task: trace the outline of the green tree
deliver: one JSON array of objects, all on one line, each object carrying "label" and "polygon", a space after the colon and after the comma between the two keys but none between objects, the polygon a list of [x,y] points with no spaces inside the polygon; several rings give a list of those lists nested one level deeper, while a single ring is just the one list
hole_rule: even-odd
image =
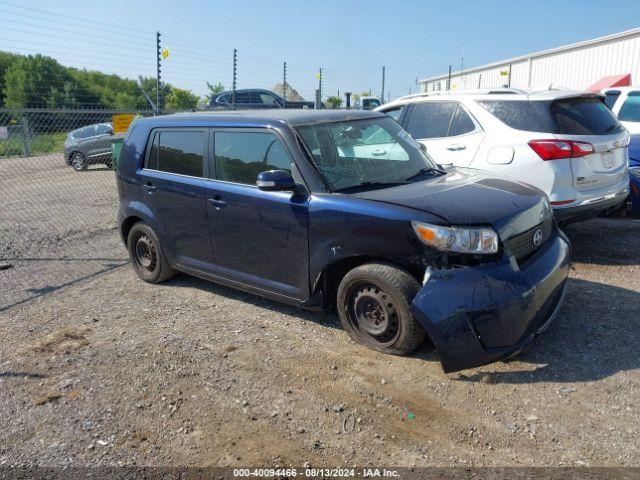
[{"label": "green tree", "polygon": [[219,82],[214,85],[206,81],[209,92],[205,97],[205,100],[207,104],[211,101],[212,98],[225,90],[225,88],[223,84]]},{"label": "green tree", "polygon": [[174,110],[195,109],[200,99],[199,96],[194,94],[188,90],[172,87],[170,92],[167,97],[164,108]]},{"label": "green tree", "polygon": [[336,96],[331,96],[326,99],[326,101],[333,109],[340,107],[342,104],[342,99]]}]

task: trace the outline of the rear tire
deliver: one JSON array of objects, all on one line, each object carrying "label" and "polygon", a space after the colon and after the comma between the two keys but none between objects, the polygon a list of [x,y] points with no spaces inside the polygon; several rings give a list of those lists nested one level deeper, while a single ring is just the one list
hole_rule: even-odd
[{"label": "rear tire", "polygon": [[163,250],[157,237],[151,228],[142,222],[137,222],[131,229],[128,235],[127,242],[127,246],[131,262],[138,276],[146,282],[155,284],[160,283],[170,278],[175,275],[175,271],[171,266]]},{"label": "rear tire", "polygon": [[79,152],[75,152],[71,157],[70,164],[74,170],[78,172],[86,170],[88,166],[85,156]]},{"label": "rear tire", "polygon": [[355,268],[346,274],[339,285],[337,295],[337,309],[343,326],[352,339],[368,347],[381,352],[396,355],[406,355],[412,352],[424,342],[426,333],[411,313],[410,304],[420,288],[419,284],[408,272],[394,265],[385,263],[368,263]]}]

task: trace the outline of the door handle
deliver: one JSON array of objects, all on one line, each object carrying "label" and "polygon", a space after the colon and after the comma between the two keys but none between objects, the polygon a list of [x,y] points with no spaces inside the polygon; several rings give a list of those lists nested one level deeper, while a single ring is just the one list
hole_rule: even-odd
[{"label": "door handle", "polygon": [[219,197],[220,196],[216,196],[213,198],[209,198],[208,201],[218,210],[226,206],[226,202]]},{"label": "door handle", "polygon": [[460,144],[452,144],[448,146],[447,145],[447,150],[453,151],[457,151],[466,149],[466,145]]},{"label": "door handle", "polygon": [[145,183],[143,186],[148,193],[152,193],[156,191],[158,189],[150,182]]}]

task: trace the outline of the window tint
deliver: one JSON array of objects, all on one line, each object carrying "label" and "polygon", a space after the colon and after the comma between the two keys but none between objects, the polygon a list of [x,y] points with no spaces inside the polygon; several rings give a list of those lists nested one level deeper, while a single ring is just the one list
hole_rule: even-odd
[{"label": "window tint", "polygon": [[609,134],[620,131],[622,128],[615,117],[610,110],[603,102],[596,98],[572,98],[572,99],[552,101],[550,110],[557,126],[557,133],[564,134],[589,135]]},{"label": "window tint", "polygon": [[481,105],[500,120],[512,128],[519,130],[572,135],[594,135],[607,134],[619,132],[622,128],[606,105],[597,98],[590,97],[588,98],[572,98],[553,101],[504,101],[500,100],[480,101]]},{"label": "window tint", "polygon": [[232,101],[231,94],[227,94],[229,93],[225,94],[219,95],[216,101],[218,102],[225,103],[231,103]]},{"label": "window tint", "polygon": [[475,130],[475,125],[473,121],[460,105],[458,105],[450,126],[448,136],[455,136],[465,134],[471,132]]},{"label": "window tint", "polygon": [[452,117],[456,108],[456,104],[451,102],[430,102],[426,103],[419,103],[414,105],[405,128],[415,138],[420,139],[446,137],[448,132]]},{"label": "window tint", "polygon": [[258,103],[258,100],[254,94],[250,92],[236,92],[236,103],[241,103],[245,104],[252,103]]},{"label": "window tint", "polygon": [[291,160],[285,146],[277,136],[271,133],[249,132],[216,132],[214,141],[216,174],[217,179],[232,182],[255,185],[258,174],[264,171],[273,170],[282,170],[291,171]]},{"label": "window tint", "polygon": [[605,95],[605,103],[609,109],[612,109],[616,101],[620,95],[622,93],[619,91],[607,91]]},{"label": "window tint", "polygon": [[626,121],[640,122],[640,91],[633,91],[628,93],[628,96],[621,108],[618,115],[619,120]]},{"label": "window tint", "polygon": [[204,143],[205,133],[198,131],[160,131],[155,134],[154,142],[150,151],[148,163],[148,168],[159,170],[165,172],[198,177],[203,177]]}]

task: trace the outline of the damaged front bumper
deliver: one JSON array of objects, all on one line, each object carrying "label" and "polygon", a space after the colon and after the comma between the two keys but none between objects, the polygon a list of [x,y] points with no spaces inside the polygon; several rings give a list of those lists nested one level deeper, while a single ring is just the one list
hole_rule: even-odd
[{"label": "damaged front bumper", "polygon": [[562,302],[570,258],[570,242],[559,230],[556,235],[550,239],[530,258],[520,265],[512,256],[505,254],[500,261],[476,266],[450,269],[433,270],[411,305],[412,312],[430,336],[445,372],[452,372],[485,364],[511,356],[519,351],[552,322],[558,311]]}]

